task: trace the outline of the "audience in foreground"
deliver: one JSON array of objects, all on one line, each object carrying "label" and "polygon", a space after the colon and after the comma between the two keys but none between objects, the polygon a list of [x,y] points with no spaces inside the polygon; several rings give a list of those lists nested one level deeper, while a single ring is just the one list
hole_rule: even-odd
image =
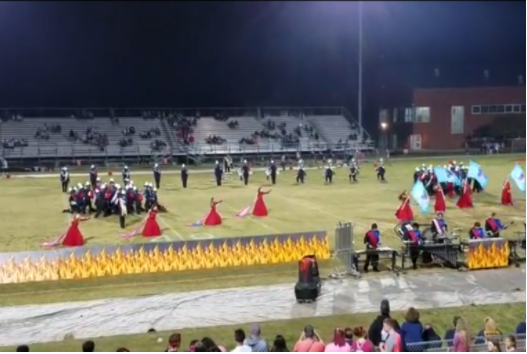
[{"label": "audience in foreground", "polygon": [[[390,304],[388,300],[382,300],[380,307],[380,313],[373,321],[368,330],[364,327],[348,328],[335,328],[330,341],[326,343],[312,325],[306,325],[292,349],[293,352],[411,352],[444,351],[447,347],[449,352],[470,352],[475,350],[480,351],[499,352],[503,351],[510,352],[521,351],[525,345],[525,322],[520,322],[516,328],[522,332],[504,337],[493,319],[489,317],[485,318],[482,329],[474,338],[466,320],[460,316],[455,316],[452,323],[453,327],[447,329],[443,340],[436,334],[431,324],[423,325],[420,321],[420,314],[418,310],[412,307],[406,312],[405,321],[400,327],[397,321],[390,316]],[[236,329],[230,342],[234,344],[231,352],[290,352],[289,346],[285,336],[281,334],[276,335],[270,346],[262,334],[261,327],[257,324],[252,324],[248,336],[243,329]],[[191,340],[187,352],[225,352],[229,350],[220,343],[216,343],[211,337],[205,337],[200,340],[195,339]],[[180,352],[183,339],[180,333],[174,333],[169,337],[165,352]],[[95,352],[96,345],[94,341],[88,340],[82,344],[82,352]],[[15,351],[22,352],[29,352],[30,348],[26,345],[20,345]],[[124,347],[118,347],[116,352],[129,352],[130,350]],[[522,340],[518,346],[518,337]],[[149,332],[156,332],[153,328]]]}]

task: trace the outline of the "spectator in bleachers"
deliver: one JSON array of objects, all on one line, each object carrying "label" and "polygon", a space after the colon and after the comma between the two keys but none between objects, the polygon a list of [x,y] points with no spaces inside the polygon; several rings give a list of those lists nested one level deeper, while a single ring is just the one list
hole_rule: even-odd
[{"label": "spectator in bleachers", "polygon": [[226,142],[226,139],[216,135],[211,135],[206,138],[205,139],[206,143],[212,145],[220,145]]},{"label": "spectator in bleachers", "polygon": [[122,135],[128,136],[135,135],[136,131],[135,132],[135,127],[126,127],[128,128],[124,128],[122,132],[124,134]]},{"label": "spectator in bleachers", "polygon": [[123,138],[119,140],[118,145],[122,148],[133,145],[133,139],[131,138]]},{"label": "spectator in bleachers", "polygon": [[517,350],[517,346],[516,339],[513,335],[509,335],[505,340],[505,351],[508,352],[516,352]]},{"label": "spectator in bleachers", "polygon": [[420,316],[419,311],[412,307],[410,307],[407,312],[405,316],[405,322],[402,324],[400,332],[403,343],[405,347],[408,351],[414,352],[418,352],[423,350],[422,345],[414,345],[412,344],[424,342],[423,337],[424,328],[420,320]]},{"label": "spectator in bleachers", "polygon": [[164,150],[167,146],[166,142],[163,141],[158,139],[156,139],[150,143],[151,149],[155,151],[160,151]]},{"label": "spectator in bleachers", "polygon": [[470,345],[472,341],[472,337],[469,330],[465,320],[463,318],[459,318],[456,323],[456,328],[452,344],[452,350],[450,351],[457,352],[471,352]]},{"label": "spectator in bleachers", "polygon": [[336,328],[333,333],[333,337],[331,342],[327,344],[325,348],[325,352],[349,352],[351,351],[351,347],[346,341],[345,336],[345,332],[340,328]]},{"label": "spectator in bleachers", "polygon": [[152,139],[153,137],[157,137],[161,136],[161,132],[159,128],[157,127],[156,127],[148,130],[144,131],[139,134],[142,139]]},{"label": "spectator in bleachers", "polygon": [[261,337],[261,330],[259,325],[257,324],[252,324],[250,330],[250,337],[245,340],[244,344],[249,346],[251,348],[252,352],[268,352],[268,346],[267,342],[263,339]]},{"label": "spectator in bleachers", "polygon": [[239,122],[236,120],[232,120],[227,123],[227,124],[229,128],[234,129],[238,128],[239,126]]},{"label": "spectator in bleachers", "polygon": [[[390,318],[390,302],[386,299],[382,299],[380,306],[380,314],[371,324],[368,331],[368,337],[376,347],[380,344],[382,340],[383,323],[385,319]],[[394,325],[396,330],[400,329],[398,322],[394,319]]]},{"label": "spectator in bleachers", "polygon": [[214,115],[214,119],[220,121],[227,122],[229,118],[228,115],[227,115],[223,112],[221,113],[216,113],[218,114]]},{"label": "spectator in bleachers", "polygon": [[320,337],[312,326],[308,325],[304,329],[299,339],[295,345],[293,351],[296,352],[322,352],[326,349],[324,343]]},{"label": "spectator in bleachers", "polygon": [[28,145],[28,143],[26,139],[16,139],[13,138],[9,139],[4,139],[2,142],[2,147],[5,149],[12,149],[20,147],[27,147]]}]

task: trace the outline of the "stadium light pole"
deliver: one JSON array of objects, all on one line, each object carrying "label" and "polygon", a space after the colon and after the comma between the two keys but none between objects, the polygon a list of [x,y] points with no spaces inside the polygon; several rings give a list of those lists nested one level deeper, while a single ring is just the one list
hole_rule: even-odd
[{"label": "stadium light pole", "polygon": [[358,53],[358,92],[357,96],[358,104],[358,108],[357,117],[359,125],[359,135],[362,143],[363,135],[363,110],[362,106],[363,96],[362,90],[363,82],[363,8],[362,1],[358,1],[358,40],[359,44]]}]

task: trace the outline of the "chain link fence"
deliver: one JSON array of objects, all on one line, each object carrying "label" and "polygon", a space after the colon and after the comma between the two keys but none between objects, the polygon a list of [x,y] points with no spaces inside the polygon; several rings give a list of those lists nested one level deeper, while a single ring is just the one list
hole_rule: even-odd
[{"label": "chain link fence", "polygon": [[[439,341],[435,341],[419,342],[410,344],[406,352],[453,352],[452,341],[441,340]],[[476,338],[473,345],[469,348],[471,352],[489,352],[488,344],[485,338]],[[514,334],[512,335],[516,340],[516,347],[514,352],[526,352],[526,334]],[[500,348],[502,352],[508,351],[505,345],[505,340],[508,336],[502,336],[499,338]]]}]

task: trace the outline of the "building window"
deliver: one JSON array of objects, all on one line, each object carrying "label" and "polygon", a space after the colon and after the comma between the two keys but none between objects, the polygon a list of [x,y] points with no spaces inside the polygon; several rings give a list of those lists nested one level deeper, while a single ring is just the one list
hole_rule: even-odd
[{"label": "building window", "polygon": [[513,108],[512,105],[505,105],[505,113],[511,113],[513,112]]},{"label": "building window", "polygon": [[481,107],[481,113],[484,114],[488,114],[489,112],[489,106],[484,105],[482,106]]},{"label": "building window", "polygon": [[504,109],[504,105],[496,105],[496,112],[499,113],[504,113],[505,107]]},{"label": "building window", "polygon": [[472,112],[472,114],[481,114],[481,106],[477,105],[476,106],[472,106],[471,110]]},{"label": "building window", "polygon": [[526,113],[526,105],[524,104],[522,105],[521,106],[521,113]]},{"label": "building window", "polygon": [[430,121],[430,107],[416,107],[415,110],[415,122],[420,123],[429,123]]},{"label": "building window", "polygon": [[497,106],[495,105],[490,105],[489,108],[489,113],[496,113],[497,111]]},{"label": "building window", "polygon": [[521,105],[513,105],[513,112],[516,113],[520,113],[521,111]]}]

